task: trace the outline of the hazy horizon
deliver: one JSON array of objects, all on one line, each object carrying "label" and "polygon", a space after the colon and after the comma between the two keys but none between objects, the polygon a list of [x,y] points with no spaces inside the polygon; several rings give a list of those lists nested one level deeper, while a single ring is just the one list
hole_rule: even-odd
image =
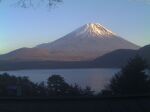
[{"label": "hazy horizon", "polygon": [[31,8],[25,9],[15,7],[8,5],[7,1],[0,3],[0,22],[1,26],[0,31],[1,31],[0,36],[0,55],[16,49],[24,47],[33,47],[39,44],[51,42],[71,32],[77,28],[85,24],[90,23],[100,23],[105,27],[116,33],[123,38],[131,42],[140,46],[144,46],[150,43],[150,32],[147,30],[150,29],[150,21],[149,23],[150,17],[149,13],[150,11],[150,5],[148,2],[132,0],[123,0],[121,1],[117,0],[113,1],[105,0],[84,0],[82,1],[78,0],[74,1],[64,0],[63,3],[58,4],[57,7],[53,8],[50,10],[40,7],[36,9]]}]

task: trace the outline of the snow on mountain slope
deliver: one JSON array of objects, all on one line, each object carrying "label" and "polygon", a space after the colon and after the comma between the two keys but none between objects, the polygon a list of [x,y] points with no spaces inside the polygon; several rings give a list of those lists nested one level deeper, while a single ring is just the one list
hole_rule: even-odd
[{"label": "snow on mountain slope", "polygon": [[61,61],[77,61],[92,60],[103,55],[115,50],[122,49],[137,49],[140,47],[136,45],[116,35],[116,34],[99,24],[89,23],[91,24],[87,24],[79,28],[65,36],[53,42],[39,45],[33,48],[22,48],[3,55],[0,55],[0,60],[6,60],[25,61],[32,61],[37,60],[41,61],[42,60]]},{"label": "snow on mountain slope", "polygon": [[99,56],[101,56],[109,52],[119,49],[137,49],[140,47],[136,45],[116,35],[116,34],[99,24],[90,23],[83,26],[65,36],[51,43],[42,44],[35,47],[44,49],[43,48],[48,50],[50,54],[50,59],[52,60],[71,61],[90,60],[94,59]]},{"label": "snow on mountain slope", "polygon": [[114,33],[109,30],[105,28],[101,25],[100,24],[96,24],[90,23],[91,24],[87,24],[77,29],[77,30],[71,33],[75,33],[73,34],[77,36],[83,35],[87,36],[96,37],[103,38],[107,36],[107,38],[112,37],[110,36],[116,35]]}]

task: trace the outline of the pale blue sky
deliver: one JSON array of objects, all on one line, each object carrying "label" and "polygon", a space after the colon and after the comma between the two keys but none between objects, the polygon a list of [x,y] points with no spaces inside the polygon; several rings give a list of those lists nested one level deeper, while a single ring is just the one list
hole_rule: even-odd
[{"label": "pale blue sky", "polygon": [[25,47],[32,47],[36,45],[41,43],[50,42],[59,38],[63,36],[77,28],[87,23],[95,22],[99,23],[126,39],[135,43],[141,46],[145,45],[150,44],[150,3],[147,3],[142,0],[64,0],[64,2],[60,4],[56,7],[50,10],[45,8],[41,7],[35,9],[31,8],[27,9],[24,9],[9,5],[8,1],[11,0],[6,0],[4,4],[3,1],[0,5],[0,54],[2,54],[18,48]]}]

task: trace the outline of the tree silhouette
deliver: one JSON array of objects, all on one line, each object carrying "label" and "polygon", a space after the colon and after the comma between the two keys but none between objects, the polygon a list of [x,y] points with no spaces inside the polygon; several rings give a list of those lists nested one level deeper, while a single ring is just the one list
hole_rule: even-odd
[{"label": "tree silhouette", "polygon": [[50,95],[55,95],[60,96],[64,95],[69,94],[69,92],[71,89],[69,85],[65,82],[64,78],[58,75],[52,75],[52,76],[48,78],[48,82],[47,83],[48,87],[48,91]]},{"label": "tree silhouette", "polygon": [[44,97],[48,95],[48,92],[46,84],[43,82],[40,83],[36,85],[37,87],[36,91],[37,89],[37,95],[36,93],[37,96]]},{"label": "tree silhouette", "polygon": [[86,96],[93,96],[94,92],[95,91],[91,91],[93,90],[88,86],[83,90],[83,95]]},{"label": "tree silhouette", "polygon": [[122,70],[118,73],[111,79],[110,83],[106,89],[102,91],[105,96],[105,94],[108,95],[132,95],[145,94],[150,93],[150,84],[149,77],[145,72],[146,69],[148,69],[148,67],[145,61],[140,56],[136,56],[136,57],[130,60],[126,66],[122,68]]},{"label": "tree silhouette", "polygon": [[36,85],[32,82],[26,77],[22,77],[10,76],[9,74],[5,73],[4,74],[0,74],[0,96],[33,96],[37,93],[36,90]]},{"label": "tree silhouette", "polygon": [[52,76],[48,78],[47,85],[43,82],[39,83],[35,83],[29,80],[28,77],[21,77],[11,76],[7,73],[2,73],[4,74],[0,74],[0,97],[7,96],[7,97],[12,96],[18,97],[16,96],[23,97],[39,97],[56,96],[93,96],[93,92],[90,87],[85,87],[87,88],[83,89],[79,86],[76,83],[74,86],[69,84],[65,82],[64,78],[59,75],[52,75]]},{"label": "tree silhouette", "polygon": [[48,88],[48,92],[50,96],[93,96],[94,91],[92,91],[90,87],[85,87],[87,88],[83,89],[79,86],[77,84],[73,85],[69,85],[69,84],[65,82],[64,78],[59,75],[52,75],[52,76],[48,78],[48,82],[47,83],[48,87],[46,88]]},{"label": "tree silhouette", "polygon": [[[44,4],[42,3],[47,4],[48,7],[52,7],[52,6],[57,4],[58,3],[62,2],[62,0],[14,0],[14,3],[19,6],[23,8],[26,8],[38,6],[38,4]],[[1,3],[3,0],[0,0]],[[8,0],[8,2],[9,2],[9,1]]]}]

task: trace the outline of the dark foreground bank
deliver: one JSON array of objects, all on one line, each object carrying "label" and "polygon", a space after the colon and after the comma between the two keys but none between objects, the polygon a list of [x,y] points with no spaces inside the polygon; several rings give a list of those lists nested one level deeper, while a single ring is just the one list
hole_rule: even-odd
[{"label": "dark foreground bank", "polygon": [[150,96],[125,96],[123,97],[77,97],[79,98],[72,97],[64,98],[66,97],[58,98],[0,98],[0,112],[150,112]]}]

